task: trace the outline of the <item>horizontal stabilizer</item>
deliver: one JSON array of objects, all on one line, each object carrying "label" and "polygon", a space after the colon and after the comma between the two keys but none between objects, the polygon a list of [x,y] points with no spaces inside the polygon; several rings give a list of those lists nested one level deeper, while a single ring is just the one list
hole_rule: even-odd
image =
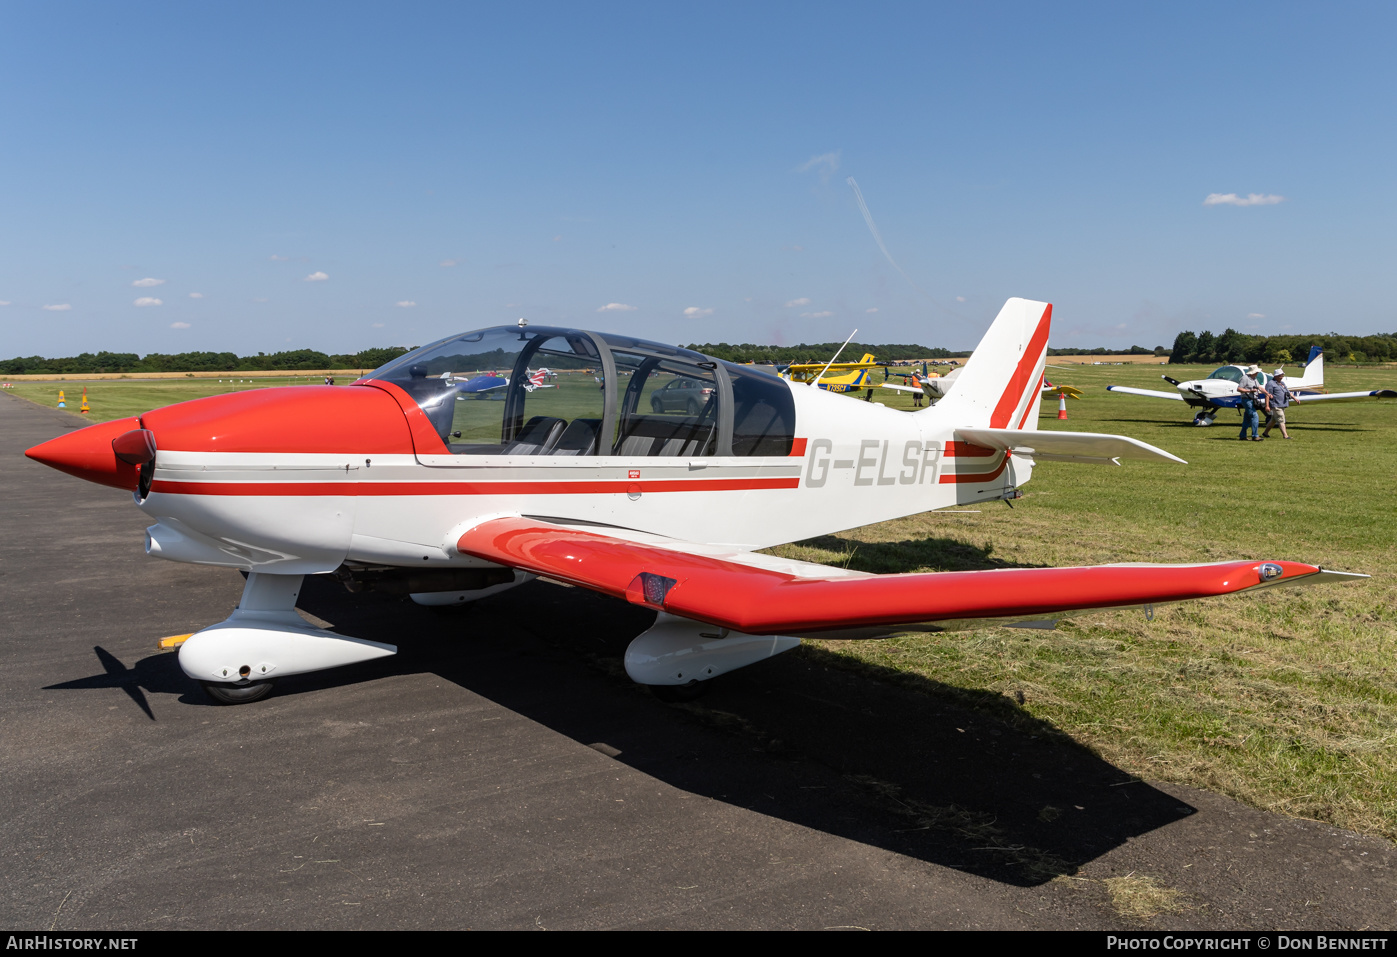
[{"label": "horizontal stabilizer", "polygon": [[1075,461],[1091,464],[1105,464],[1120,458],[1150,461],[1167,461],[1187,465],[1184,460],[1156,447],[1127,436],[1079,432],[994,429],[956,429],[955,439],[985,448],[1010,451],[1048,461]]},{"label": "horizontal stabilizer", "polygon": [[892,575],[871,575],[743,553],[718,554],[715,549],[617,529],[605,533],[521,516],[490,519],[463,533],[456,546],[461,553],[582,586],[646,607],[751,635],[802,635],[972,619],[1016,620],[1041,619],[1076,611],[1141,606],[1227,594],[1270,585],[1306,584],[1324,571],[1316,566],[1292,562],[1238,561],[1190,565],[1113,565],[1067,568],[1035,568]]},{"label": "horizontal stabilizer", "polygon": [[1168,392],[1112,385],[1107,387],[1108,391],[1157,398],[1177,400],[1182,400],[1183,396],[1178,392]]},{"label": "horizontal stabilizer", "polygon": [[1327,393],[1295,395],[1294,400],[1301,402],[1332,401],[1353,401],[1367,399],[1397,399],[1397,391],[1386,389],[1344,393]]}]

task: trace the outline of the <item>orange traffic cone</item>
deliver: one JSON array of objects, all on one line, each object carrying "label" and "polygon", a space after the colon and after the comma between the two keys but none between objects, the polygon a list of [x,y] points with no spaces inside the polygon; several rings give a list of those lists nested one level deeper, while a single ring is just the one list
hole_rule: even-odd
[{"label": "orange traffic cone", "polygon": [[1057,418],[1060,420],[1067,420],[1066,399],[1065,393],[1059,392],[1059,408]]},{"label": "orange traffic cone", "polygon": [[80,409],[79,410],[80,414],[90,414],[90,408],[88,402],[86,389],[84,386]]},{"label": "orange traffic cone", "polygon": [[65,394],[64,390],[60,389],[58,396],[58,408],[66,408]]}]

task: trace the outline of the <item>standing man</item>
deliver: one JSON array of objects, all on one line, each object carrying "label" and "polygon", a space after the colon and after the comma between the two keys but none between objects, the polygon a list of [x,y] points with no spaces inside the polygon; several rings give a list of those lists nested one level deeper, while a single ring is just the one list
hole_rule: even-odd
[{"label": "standing man", "polygon": [[[1266,394],[1254,377],[1262,372],[1257,365],[1253,365],[1244,370],[1239,386],[1240,405],[1243,415],[1242,428],[1238,438],[1244,440],[1260,441],[1258,434],[1258,425],[1257,406],[1265,404]],[[1251,430],[1251,436],[1247,435],[1248,426]]]},{"label": "standing man", "polygon": [[914,369],[912,376],[913,385],[918,389],[913,394],[913,398],[914,408],[920,408],[924,395],[925,379],[922,373]]},{"label": "standing man", "polygon": [[1283,438],[1290,439],[1286,427],[1285,409],[1294,397],[1283,381],[1285,374],[1282,369],[1277,368],[1265,388],[1270,400],[1269,404],[1270,414],[1268,421],[1262,434],[1262,438],[1267,438],[1272,428],[1279,427]]}]

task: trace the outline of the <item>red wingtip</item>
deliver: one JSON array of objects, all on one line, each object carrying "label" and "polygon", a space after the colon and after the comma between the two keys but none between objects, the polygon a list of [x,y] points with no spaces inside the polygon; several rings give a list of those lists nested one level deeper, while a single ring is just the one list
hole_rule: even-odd
[{"label": "red wingtip", "polygon": [[53,468],[92,482],[132,491],[137,488],[138,478],[136,467],[119,460],[112,446],[113,440],[127,432],[141,427],[139,418],[132,417],[91,426],[68,433],[29,449],[24,453],[27,457]]}]

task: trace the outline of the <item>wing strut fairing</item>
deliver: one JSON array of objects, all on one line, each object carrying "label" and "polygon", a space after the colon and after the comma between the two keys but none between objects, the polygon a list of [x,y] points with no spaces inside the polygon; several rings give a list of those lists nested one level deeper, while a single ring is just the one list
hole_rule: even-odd
[{"label": "wing strut fairing", "polygon": [[970,619],[1035,619],[1084,610],[1150,605],[1227,594],[1267,585],[1300,583],[1313,576],[1328,577],[1319,567],[1295,562],[1240,561],[1195,565],[1114,565],[1068,568],[1037,568],[889,575],[852,575],[840,569],[828,569],[828,577],[816,577],[819,566],[805,565],[801,573],[743,563],[740,553],[719,557],[681,551],[685,543],[675,542],[673,548],[609,534],[519,517],[503,517],[482,522],[462,535],[456,547],[464,554],[566,581],[674,615],[753,635],[800,635],[863,628]]}]

